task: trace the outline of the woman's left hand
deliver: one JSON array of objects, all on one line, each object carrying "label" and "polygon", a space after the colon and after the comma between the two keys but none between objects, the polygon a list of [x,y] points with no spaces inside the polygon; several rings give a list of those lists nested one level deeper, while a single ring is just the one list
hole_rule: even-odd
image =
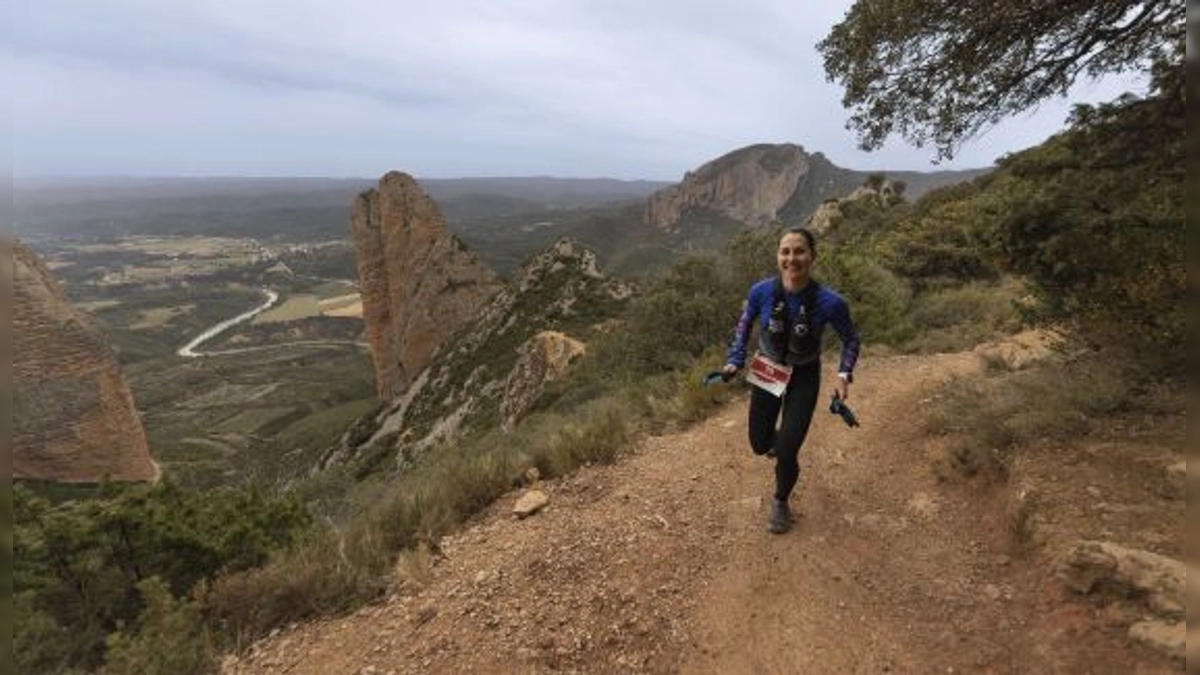
[{"label": "woman's left hand", "polygon": [[844,401],[848,400],[849,394],[849,382],[845,379],[841,377],[836,377],[834,383],[835,395],[839,398]]}]

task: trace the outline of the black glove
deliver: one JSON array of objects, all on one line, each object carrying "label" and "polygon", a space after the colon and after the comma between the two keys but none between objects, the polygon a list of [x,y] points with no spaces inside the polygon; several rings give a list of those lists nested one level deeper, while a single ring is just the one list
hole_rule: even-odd
[{"label": "black glove", "polygon": [[851,427],[859,426],[859,423],[854,413],[848,405],[839,397],[835,395],[832,399],[829,408],[830,414],[840,415],[847,425]]},{"label": "black glove", "polygon": [[722,370],[718,371],[713,371],[702,377],[701,383],[706,386],[714,383],[718,381],[727,382],[732,378],[733,374]]}]

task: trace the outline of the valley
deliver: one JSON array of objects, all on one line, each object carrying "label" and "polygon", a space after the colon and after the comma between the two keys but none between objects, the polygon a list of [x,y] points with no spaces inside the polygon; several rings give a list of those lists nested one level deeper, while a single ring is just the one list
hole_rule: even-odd
[{"label": "valley", "polygon": [[[30,182],[17,188],[17,233],[44,259],[75,305],[101,328],[130,384],[153,455],[167,476],[185,486],[203,489],[227,485],[294,486],[315,472],[321,458],[357,418],[377,408],[374,374],[364,336],[355,257],[347,226],[350,201],[371,182],[348,179],[80,179]],[[637,244],[649,234],[625,205],[661,185],[649,182],[536,179],[429,180],[422,186],[442,196],[457,235],[501,273],[510,273],[527,257],[565,233],[596,232],[587,238],[618,257],[622,248],[643,248],[634,266],[649,270],[674,257],[665,242]],[[342,478],[326,479],[336,493]]]},{"label": "valley", "polygon": [[317,456],[358,416],[374,407],[372,371],[362,338],[362,319],[355,312],[353,253],[344,242],[323,241],[280,245],[249,238],[137,235],[114,241],[42,241],[40,248],[76,305],[102,327],[131,386],[153,454],[168,476],[186,486],[205,487],[233,484],[286,485],[305,475]]},{"label": "valley", "polygon": [[[154,455],[168,476],[187,486],[203,488],[232,484],[292,485],[315,472],[319,459],[361,415],[377,408],[373,367],[367,352],[354,248],[347,229],[351,202],[373,182],[365,179],[173,178],[82,178],[19,180],[14,205],[18,235],[43,257],[74,303],[101,327],[130,383]],[[421,186],[438,203],[450,232],[504,279],[514,274],[530,257],[564,237],[594,251],[603,273],[636,281],[646,279],[687,256],[721,250],[747,224],[722,212],[720,204],[684,208],[672,227],[649,226],[644,220],[646,197],[669,186],[663,182],[541,178],[422,179]],[[830,194],[842,194],[867,175],[833,166],[817,152],[810,168],[798,146],[782,146],[805,171],[784,211],[800,218]],[[916,193],[978,173],[902,174]],[[764,146],[752,146],[713,161],[714,168],[750,161]]]}]

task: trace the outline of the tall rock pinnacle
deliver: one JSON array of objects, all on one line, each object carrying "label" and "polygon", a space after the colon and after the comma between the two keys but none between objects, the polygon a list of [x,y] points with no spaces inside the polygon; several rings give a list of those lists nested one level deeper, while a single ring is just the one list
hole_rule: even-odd
[{"label": "tall rock pinnacle", "polygon": [[382,177],[377,188],[361,193],[354,202],[350,226],[357,253],[360,290],[363,300],[363,317],[376,371],[378,396],[386,402],[402,392],[429,363],[436,349],[502,287],[495,274],[447,230],[443,216],[434,201],[425,194],[411,176],[393,170]]}]

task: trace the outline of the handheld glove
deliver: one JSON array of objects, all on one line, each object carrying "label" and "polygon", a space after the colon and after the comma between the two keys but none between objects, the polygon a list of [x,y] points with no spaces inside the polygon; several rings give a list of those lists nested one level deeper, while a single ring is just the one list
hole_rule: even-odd
[{"label": "handheld glove", "polygon": [[710,385],[716,382],[727,382],[731,379],[733,375],[724,371],[713,371],[702,377],[701,382],[705,386]]},{"label": "handheld glove", "polygon": [[847,426],[851,427],[860,426],[855,414],[852,410],[842,399],[835,395],[832,399],[829,408],[830,413],[841,416]]}]

